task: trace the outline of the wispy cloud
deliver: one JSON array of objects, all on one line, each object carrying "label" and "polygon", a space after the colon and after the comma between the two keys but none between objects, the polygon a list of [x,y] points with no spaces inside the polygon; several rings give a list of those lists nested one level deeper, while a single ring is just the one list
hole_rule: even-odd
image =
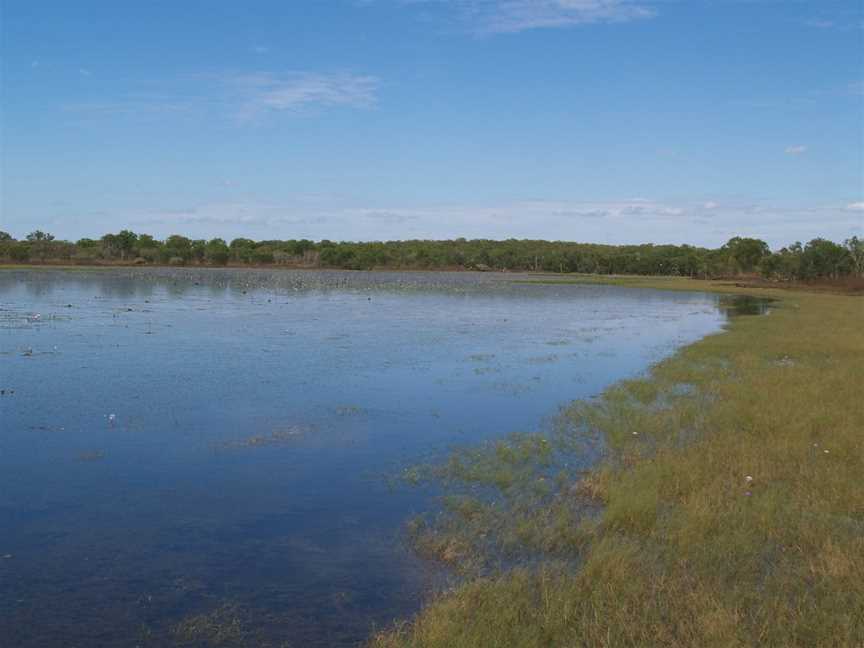
[{"label": "wispy cloud", "polygon": [[226,81],[233,89],[240,103],[238,115],[244,121],[253,120],[272,112],[297,111],[315,106],[322,107],[344,106],[368,108],[376,104],[379,79],[373,76],[348,74],[294,73],[279,77],[268,72],[229,76]]},{"label": "wispy cloud", "polygon": [[512,33],[541,28],[560,28],[593,23],[625,22],[655,17],[655,10],[643,4],[627,0],[464,0],[459,3],[465,13],[476,26],[478,31],[488,33]]},{"label": "wispy cloud", "polygon": [[[428,18],[431,10],[441,10],[452,13],[456,19],[466,25],[469,31],[479,35],[504,34],[544,28],[563,28],[594,23],[607,23],[626,22],[655,17],[657,10],[640,0],[396,0],[402,5],[423,7],[424,16]],[[358,5],[371,4],[372,0],[365,0]]]},{"label": "wispy cloud", "polygon": [[784,152],[788,155],[799,155],[803,154],[808,150],[806,145],[793,145],[787,147]]},{"label": "wispy cloud", "polygon": [[103,101],[83,102],[66,104],[62,107],[64,111],[85,117],[94,118],[118,117],[149,118],[172,115],[188,114],[194,111],[195,105],[193,101],[173,99],[169,97],[130,97],[115,101]]},{"label": "wispy cloud", "polygon": [[803,22],[808,26],[820,29],[829,29],[835,26],[835,22],[833,20],[821,19],[810,19]]},{"label": "wispy cloud", "polygon": [[158,88],[158,92],[136,93],[94,99],[90,101],[65,104],[63,110],[82,116],[137,118],[176,115],[182,113],[201,116],[210,115],[232,119],[242,123],[252,122],[278,112],[300,112],[308,109],[337,107],[368,108],[376,105],[379,83],[378,77],[345,73],[290,72],[282,75],[265,72],[196,74],[154,82],[149,86]]},{"label": "wispy cloud", "polygon": [[199,238],[249,236],[253,238],[300,238],[342,240],[367,240],[469,238],[539,238],[611,243],[672,242],[718,246],[735,235],[759,237],[775,248],[796,240],[806,241],[821,235],[838,241],[853,235],[864,235],[864,202],[812,205],[726,200],[663,201],[640,198],[605,201],[522,201],[482,204],[465,203],[370,205],[341,196],[295,197],[279,201],[243,201],[214,202],[113,213],[92,221],[91,226],[114,227],[119,219],[135,228],[160,236],[181,233]]}]

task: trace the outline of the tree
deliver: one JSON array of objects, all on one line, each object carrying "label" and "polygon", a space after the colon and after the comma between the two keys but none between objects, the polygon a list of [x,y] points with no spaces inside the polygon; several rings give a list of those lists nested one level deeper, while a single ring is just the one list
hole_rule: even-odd
[{"label": "tree", "polygon": [[763,258],[770,254],[770,250],[767,243],[759,239],[737,237],[733,237],[723,247],[739,272],[751,272],[755,270]]},{"label": "tree", "polygon": [[864,241],[860,240],[856,235],[844,241],[844,246],[848,252],[851,264],[852,272],[858,276],[864,276]]},{"label": "tree", "polygon": [[0,242],[3,242],[14,241],[14,238],[8,233],[4,231],[0,231]]},{"label": "tree", "polygon": [[844,270],[844,266],[848,266],[850,260],[848,252],[845,248],[829,240],[818,238],[812,240],[805,246],[802,257],[802,270],[804,278],[809,279],[824,277],[837,278]]},{"label": "tree", "polygon": [[159,256],[162,243],[149,234],[139,234],[137,243],[135,250],[137,256],[151,262],[156,260]]},{"label": "tree", "polygon": [[215,265],[226,265],[230,256],[230,252],[229,248],[224,240],[220,238],[214,238],[207,242],[205,249],[205,257],[208,262]]},{"label": "tree", "polygon": [[28,257],[31,253],[36,255],[43,263],[50,255],[52,248],[52,243],[55,237],[51,234],[37,230],[27,235],[26,239],[29,242]]},{"label": "tree", "polygon": [[159,243],[152,235],[146,234],[138,234],[138,248],[158,247]]},{"label": "tree", "polygon": [[193,240],[191,244],[191,254],[195,261],[199,263],[203,262],[205,258],[206,252],[206,248],[207,242],[204,240]]},{"label": "tree", "polygon": [[256,246],[255,241],[245,238],[236,238],[230,242],[230,253],[233,258],[239,261],[246,263],[250,262]]},{"label": "tree", "polygon": [[31,254],[30,244],[19,242],[11,247],[9,251],[9,255],[12,260],[16,262],[25,262],[29,261]]},{"label": "tree", "polygon": [[53,241],[55,237],[51,233],[46,233],[40,230],[36,230],[30,233],[26,236],[26,240],[32,242],[48,242]]},{"label": "tree", "polygon": [[192,242],[190,239],[180,235],[171,235],[166,239],[163,250],[163,254],[169,262],[173,258],[178,258],[185,262],[189,260],[192,256]]},{"label": "tree", "polygon": [[129,230],[122,230],[116,235],[116,239],[121,255],[121,259],[125,260],[128,254],[130,254],[134,249],[138,240],[138,235]]}]

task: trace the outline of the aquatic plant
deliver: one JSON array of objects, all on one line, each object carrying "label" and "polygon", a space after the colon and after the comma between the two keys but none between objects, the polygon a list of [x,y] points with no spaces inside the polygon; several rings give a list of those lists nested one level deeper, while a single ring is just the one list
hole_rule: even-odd
[{"label": "aquatic plant", "polygon": [[[478,646],[864,646],[864,490],[859,486],[864,464],[860,435],[864,427],[864,310],[858,297],[787,292],[767,317],[736,318],[723,334],[710,336],[655,366],[647,377],[616,384],[595,401],[576,403],[564,410],[549,448],[535,439],[456,451],[448,461],[413,473],[441,477],[448,488],[439,513],[409,523],[409,533],[422,554],[451,563],[468,576],[460,587],[441,593],[417,616],[373,637],[375,648]],[[568,443],[579,443],[579,430],[599,432],[606,445],[603,459],[588,472],[567,471],[545,491],[532,486],[567,456]],[[686,282],[652,281],[645,286],[686,290]],[[719,285],[714,289],[729,292],[737,287]],[[594,509],[573,505],[594,502]]]}]

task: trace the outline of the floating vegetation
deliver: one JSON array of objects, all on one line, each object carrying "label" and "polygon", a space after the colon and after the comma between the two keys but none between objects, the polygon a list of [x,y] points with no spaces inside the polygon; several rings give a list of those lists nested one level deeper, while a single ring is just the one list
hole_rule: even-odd
[{"label": "floating vegetation", "polygon": [[492,388],[498,391],[510,394],[516,396],[530,392],[532,387],[526,384],[500,381],[492,384]]},{"label": "floating vegetation", "polygon": [[477,367],[473,370],[476,375],[483,375],[497,373],[501,373],[501,368],[497,367]]},{"label": "floating vegetation", "polygon": [[239,606],[235,603],[224,603],[211,611],[187,617],[172,627],[171,632],[174,639],[182,646],[197,646],[202,645],[218,647],[225,646],[243,646],[252,636],[251,632],[245,627],[241,620],[241,612]]},{"label": "floating vegetation", "polygon": [[528,363],[533,364],[544,364],[557,362],[559,360],[559,356],[556,354],[548,354],[550,355],[538,356],[528,358]]},{"label": "floating vegetation", "polygon": [[309,425],[291,425],[279,428],[266,435],[252,435],[244,438],[218,442],[214,445],[218,449],[251,448],[285,444],[301,440],[314,430],[314,427]]},{"label": "floating vegetation", "polygon": [[338,406],[334,408],[335,413],[340,416],[346,417],[350,417],[359,416],[367,414],[367,410],[361,407],[353,405],[344,405],[342,406]]},{"label": "floating vegetation", "polygon": [[100,450],[96,450],[94,451],[87,451],[79,453],[77,457],[78,461],[83,462],[94,462],[99,461],[105,458],[105,452]]},{"label": "floating vegetation", "polygon": [[409,485],[436,483],[444,487],[446,494],[441,497],[437,511],[412,518],[407,524],[407,537],[417,553],[425,558],[441,561],[463,575],[477,575],[547,555],[566,556],[583,542],[581,528],[597,508],[597,499],[572,487],[589,464],[596,460],[602,447],[596,438],[581,431],[574,433],[571,422],[563,415],[547,433],[516,433],[498,441],[454,449],[445,461],[411,466],[401,471],[400,480]]},{"label": "floating vegetation", "polygon": [[65,428],[62,426],[38,425],[32,425],[27,428],[32,431],[50,432],[63,431]]}]

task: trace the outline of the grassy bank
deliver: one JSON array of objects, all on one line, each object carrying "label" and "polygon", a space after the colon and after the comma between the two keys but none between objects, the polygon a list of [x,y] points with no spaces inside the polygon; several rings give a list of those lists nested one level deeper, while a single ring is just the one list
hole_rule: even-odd
[{"label": "grassy bank", "polygon": [[[758,289],[752,293],[780,299],[768,316],[735,318],[726,332],[706,338],[654,367],[647,377],[617,384],[595,402],[574,404],[563,411],[557,432],[516,437],[460,453],[428,471],[455,489],[437,517],[411,523],[418,548],[471,574],[464,584],[435,598],[417,618],[381,633],[370,642],[376,647],[719,646],[864,646],[864,301],[860,297]],[[557,457],[592,432],[605,438],[605,457],[588,472],[570,471]],[[615,283],[665,289],[694,289],[687,280],[619,279]],[[474,569],[493,554],[506,556],[497,570]],[[698,289],[742,293],[744,288],[699,282]],[[512,559],[526,552],[543,557],[532,563]]]}]

